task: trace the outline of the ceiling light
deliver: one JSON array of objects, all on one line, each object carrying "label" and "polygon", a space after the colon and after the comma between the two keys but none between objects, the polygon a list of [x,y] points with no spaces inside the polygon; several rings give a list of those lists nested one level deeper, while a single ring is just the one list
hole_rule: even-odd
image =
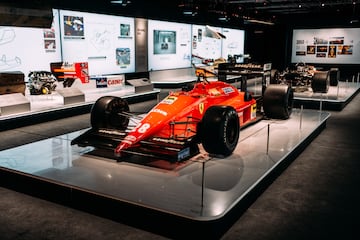
[{"label": "ceiling light", "polygon": [[223,21],[227,21],[228,20],[227,16],[220,16],[219,15],[218,20]]},{"label": "ceiling light", "polygon": [[190,9],[186,9],[188,10],[183,10],[183,14],[187,16],[193,16],[197,15],[197,11],[194,11]]},{"label": "ceiling light", "polygon": [[126,6],[132,2],[129,0],[111,0],[110,3],[114,4],[118,4],[124,6]]},{"label": "ceiling light", "polygon": [[257,19],[248,18],[244,18],[244,24],[254,23],[259,24],[270,25],[274,25],[274,23],[270,21],[259,20]]}]

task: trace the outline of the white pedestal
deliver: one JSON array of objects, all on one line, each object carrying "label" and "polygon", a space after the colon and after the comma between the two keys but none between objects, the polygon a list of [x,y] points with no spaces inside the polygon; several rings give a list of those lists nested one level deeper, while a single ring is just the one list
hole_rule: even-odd
[{"label": "white pedestal", "polygon": [[12,114],[21,113],[25,112],[30,111],[30,103],[29,101],[23,94],[19,93],[15,93],[11,94],[8,94],[0,95],[0,116]]},{"label": "white pedestal", "polygon": [[63,97],[64,101],[64,105],[77,103],[84,102],[85,102],[85,96],[83,92],[76,88],[63,88],[65,89],[60,89],[56,91]]}]

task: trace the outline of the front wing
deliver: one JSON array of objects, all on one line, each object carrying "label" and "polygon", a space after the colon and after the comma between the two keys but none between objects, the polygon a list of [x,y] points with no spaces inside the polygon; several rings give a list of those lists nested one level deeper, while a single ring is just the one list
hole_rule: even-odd
[{"label": "front wing", "polygon": [[126,131],[115,130],[111,129],[97,129],[99,130],[90,129],[70,142],[73,145],[77,145],[82,147],[91,146],[95,148],[90,154],[113,159],[120,161],[132,155],[138,155],[146,157],[167,160],[173,162],[177,162],[189,159],[199,153],[198,145],[195,138],[190,138],[182,139],[154,137],[141,141],[137,144],[123,151],[124,154],[120,157],[115,156],[114,150],[122,140],[126,137],[127,133]]}]

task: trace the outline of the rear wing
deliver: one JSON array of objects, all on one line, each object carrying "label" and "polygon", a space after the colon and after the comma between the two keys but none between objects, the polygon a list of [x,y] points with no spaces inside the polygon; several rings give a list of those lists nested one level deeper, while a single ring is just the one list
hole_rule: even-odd
[{"label": "rear wing", "polygon": [[218,65],[218,80],[220,81],[229,82],[228,76],[241,76],[240,80],[241,82],[241,90],[246,92],[247,88],[247,79],[255,77],[262,77],[262,96],[266,88],[270,84],[271,72],[272,64],[270,63],[263,64],[241,63],[222,63]]}]

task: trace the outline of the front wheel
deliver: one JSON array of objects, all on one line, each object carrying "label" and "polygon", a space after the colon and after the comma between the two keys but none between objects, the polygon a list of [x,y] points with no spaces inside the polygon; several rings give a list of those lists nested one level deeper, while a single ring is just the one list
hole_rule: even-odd
[{"label": "front wheel", "polygon": [[233,152],[237,145],[239,137],[240,126],[239,119],[238,115],[234,108],[230,106],[213,106],[208,108],[203,117],[201,124],[200,139],[204,148],[208,153],[213,154],[228,156]]},{"label": "front wheel", "polygon": [[125,113],[129,112],[129,107],[127,102],[123,99],[119,97],[105,96],[98,99],[93,106],[91,110],[91,126],[96,129],[105,128],[112,129],[123,130],[127,128],[129,122],[129,118]]}]

